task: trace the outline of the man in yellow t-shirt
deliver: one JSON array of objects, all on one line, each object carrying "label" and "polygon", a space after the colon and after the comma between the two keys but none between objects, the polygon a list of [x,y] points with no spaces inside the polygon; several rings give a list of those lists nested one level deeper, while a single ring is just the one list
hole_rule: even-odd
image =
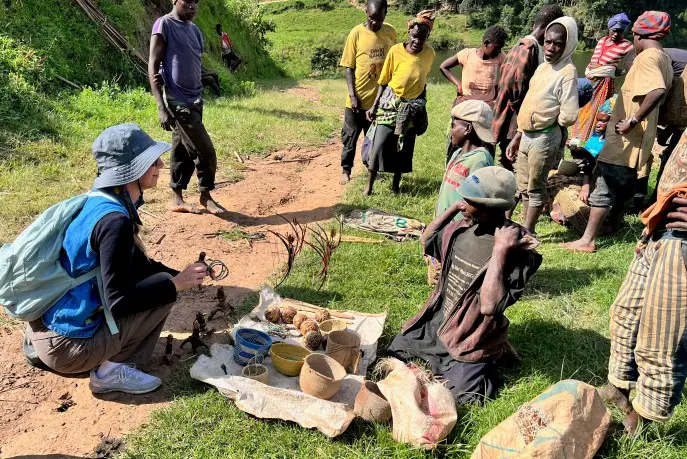
[{"label": "man in yellow t-shirt", "polygon": [[623,216],[623,206],[626,200],[632,196],[638,171],[646,164],[656,137],[659,107],[665,95],[672,85],[673,73],[670,57],[663,51],[661,40],[666,37],[670,29],[670,16],[666,13],[649,11],[639,17],[633,26],[634,42],[637,57],[626,77],[609,122],[605,144],[599,154],[592,182],[592,191],[587,200],[591,208],[588,224],[581,239],[563,245],[571,251],[594,252],[596,248],[596,237],[610,211],[611,230],[617,230]]},{"label": "man in yellow t-shirt", "polygon": [[368,0],[366,11],[367,22],[354,27],[347,37],[340,65],[344,67],[349,94],[347,98],[342,131],[342,139],[343,147],[341,159],[342,172],[341,179],[342,184],[348,183],[354,162],[357,141],[362,131],[366,133],[371,123],[366,118],[366,112],[372,105],[377,94],[378,80],[387,54],[391,46],[396,43],[396,31],[391,25],[384,23],[387,11],[387,0]]}]

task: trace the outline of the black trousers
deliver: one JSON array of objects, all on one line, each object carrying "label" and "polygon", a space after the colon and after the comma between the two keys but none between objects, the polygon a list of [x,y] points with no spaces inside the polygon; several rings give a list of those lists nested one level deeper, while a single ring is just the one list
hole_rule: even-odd
[{"label": "black trousers", "polygon": [[175,120],[175,125],[172,136],[172,147],[170,161],[171,178],[170,183],[170,188],[185,190],[195,170],[197,173],[199,192],[210,191],[214,189],[217,164],[216,150],[202,122],[202,113],[203,109],[202,102],[194,104],[189,104],[172,101],[168,101],[168,107]]},{"label": "black trousers", "polygon": [[222,59],[226,67],[228,67],[233,73],[238,67],[242,61],[242,60],[233,50],[226,53],[222,54]]},{"label": "black trousers", "polygon": [[365,110],[359,109],[357,113],[347,107],[344,114],[344,123],[341,134],[343,146],[341,157],[341,166],[344,171],[350,174],[353,168],[358,139],[362,131],[365,135],[371,124],[366,118],[366,114]]}]

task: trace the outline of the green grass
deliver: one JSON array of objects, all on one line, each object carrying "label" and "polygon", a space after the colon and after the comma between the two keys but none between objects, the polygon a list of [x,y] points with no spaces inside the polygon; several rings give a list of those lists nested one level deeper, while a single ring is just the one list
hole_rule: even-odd
[{"label": "green grass", "polygon": [[[544,218],[538,227],[543,243],[540,250],[545,261],[520,301],[506,313],[511,321],[510,338],[524,360],[522,367],[504,372],[505,386],[496,399],[483,406],[460,410],[458,424],[445,444],[433,452],[422,452],[392,441],[390,427],[355,421],[343,435],[334,440],[285,422],[258,420],[241,412],[222,396],[183,375],[170,386],[178,398],[170,407],[155,413],[149,424],[127,439],[128,451],[124,457],[355,457],[364,458],[387,457],[468,457],[480,438],[524,403],[560,379],[573,378],[597,385],[604,383],[609,352],[608,327],[608,310],[625,275],[641,226],[635,217],[627,217],[626,226],[618,239],[601,239],[601,250],[594,255],[571,254],[559,248],[558,242],[572,240],[576,235]],[[307,250],[298,261],[292,276],[278,290],[282,295],[330,307],[372,312],[388,311],[388,317],[379,348],[386,346],[405,320],[414,315],[430,293],[420,246],[417,242],[398,243],[387,242],[377,245],[343,243],[335,253],[327,282],[321,291],[317,291],[318,259]],[[454,93],[449,85],[431,85],[429,91],[430,128],[427,134],[418,139],[413,174],[404,178],[401,196],[391,194],[389,177],[382,177],[371,200],[362,196],[364,177],[356,177],[343,199],[342,209],[357,207],[376,207],[430,221],[443,167],[443,144],[446,122],[446,107]],[[606,442],[598,455],[605,458],[682,458],[687,456],[687,406],[683,403],[668,424],[652,426],[637,439],[614,437]],[[317,81],[327,104],[341,103],[346,89],[340,80]],[[621,420],[620,412],[613,412],[615,421]]]},{"label": "green grass", "polygon": [[[273,3],[264,5],[265,18],[273,21],[277,31],[267,34],[272,44],[270,53],[274,60],[283,67],[289,75],[297,77],[308,76],[311,72],[311,58],[316,47],[324,47],[334,50],[340,56],[346,37],[352,28],[366,21],[365,13],[342,0],[306,0],[302,2],[306,8],[299,10],[293,8],[297,1],[290,0],[286,2]],[[442,14],[437,20],[429,42],[436,49],[456,49],[462,45],[476,46],[481,43],[482,31],[467,30],[465,16]],[[396,28],[400,41],[407,36],[407,21],[411,17],[394,8],[390,8],[385,21]],[[330,9],[323,13],[322,7],[318,8],[318,4]]]},{"label": "green grass", "polygon": [[[90,149],[92,142],[102,130],[111,125],[127,122],[136,122],[155,138],[170,141],[170,134],[161,130],[157,124],[156,106],[152,97],[143,89],[122,91],[109,85],[97,90],[89,89],[69,95],[65,94],[58,100],[45,99],[55,123],[57,135],[21,143],[0,157],[0,241],[9,241],[40,212],[53,203],[89,189],[96,172]],[[218,153],[223,179],[237,177],[243,165],[236,162],[233,151],[243,156],[259,154],[288,147],[318,144],[332,133],[338,124],[338,114],[323,103],[311,103],[299,96],[288,93],[288,86],[267,82],[254,90],[255,95],[251,97],[209,99],[205,105],[204,120]]]}]

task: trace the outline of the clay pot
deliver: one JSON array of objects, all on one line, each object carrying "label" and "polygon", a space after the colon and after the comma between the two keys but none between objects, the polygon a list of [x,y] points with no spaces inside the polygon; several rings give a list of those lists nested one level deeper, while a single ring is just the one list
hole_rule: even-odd
[{"label": "clay pot", "polygon": [[344,367],[348,373],[355,374],[358,369],[358,365],[361,357],[360,346],[361,341],[360,337],[356,332],[349,330],[339,330],[330,332],[327,338],[326,350],[326,354],[334,359]]},{"label": "clay pot", "polygon": [[305,393],[321,399],[327,400],[333,397],[337,393],[346,374],[345,369],[335,360],[323,354],[313,353],[306,357],[302,368],[300,374],[299,382],[301,390]]},{"label": "clay pot", "polygon": [[354,412],[357,416],[367,421],[374,422],[378,422],[382,423],[390,420],[392,415],[390,404],[381,392],[375,382],[366,380],[362,386],[355,399]]},{"label": "clay pot", "polygon": [[269,375],[268,368],[261,364],[249,364],[243,368],[242,372],[242,376],[251,379],[258,381],[264,384],[268,384],[269,379]]}]

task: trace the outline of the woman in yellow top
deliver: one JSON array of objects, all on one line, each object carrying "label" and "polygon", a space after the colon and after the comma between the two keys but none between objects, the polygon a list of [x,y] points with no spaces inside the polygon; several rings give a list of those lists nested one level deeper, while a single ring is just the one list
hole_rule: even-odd
[{"label": "woman in yellow top", "polygon": [[373,105],[367,112],[367,118],[374,123],[367,134],[369,153],[367,160],[369,172],[368,185],[364,193],[368,196],[372,194],[374,182],[379,171],[394,173],[392,192],[399,193],[401,174],[412,172],[412,160],[416,136],[424,133],[427,129],[426,94],[426,81],[436,54],[434,50],[425,44],[433,27],[434,12],[427,10],[419,13],[417,17],[409,21],[408,38],[406,42],[392,46],[388,53],[378,81],[380,85]]}]

